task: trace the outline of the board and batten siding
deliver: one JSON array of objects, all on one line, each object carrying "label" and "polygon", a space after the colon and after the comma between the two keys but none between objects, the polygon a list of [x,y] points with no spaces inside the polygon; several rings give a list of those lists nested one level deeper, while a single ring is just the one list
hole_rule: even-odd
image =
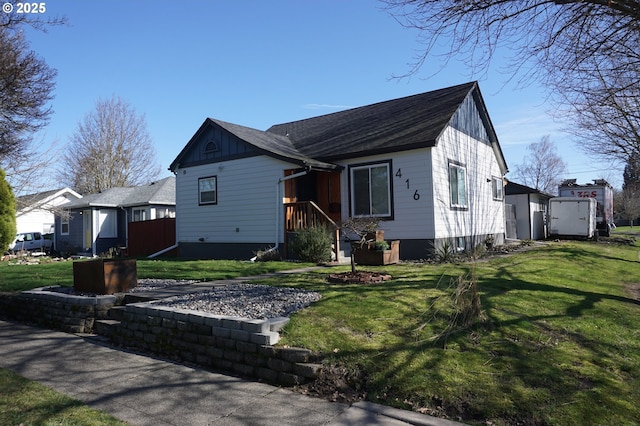
[{"label": "board and batten siding", "polygon": [[[190,167],[176,170],[176,224],[177,242],[236,243],[264,243],[265,247],[274,243],[276,238],[276,204],[279,179],[283,177],[283,169],[295,167],[285,162],[265,156],[256,156],[242,159]],[[198,205],[198,178],[217,176],[217,205]],[[279,242],[282,243],[282,235],[278,235]],[[282,212],[279,212],[279,220],[282,221]],[[281,198],[278,208],[282,210]],[[279,234],[284,234],[281,228]]]},{"label": "board and batten siding", "polygon": [[393,200],[393,220],[380,220],[379,228],[385,231],[385,239],[390,240],[417,239],[432,239],[434,234],[433,223],[434,217],[432,180],[431,175],[431,157],[430,148],[414,150],[394,153],[363,157],[340,162],[344,168],[341,191],[342,199],[342,216],[346,219],[350,214],[349,165],[356,165],[391,161],[391,172]]},{"label": "board and batten siding", "polygon": [[[502,174],[493,149],[489,143],[480,141],[451,127],[447,127],[432,150],[433,160],[434,195],[435,217],[435,239],[445,239],[459,237],[481,236],[493,234],[503,234],[505,230],[504,211],[504,201],[493,199],[492,184],[492,178],[502,178]],[[451,202],[449,178],[449,161],[454,161],[466,168],[467,204],[467,209],[456,209],[451,207]]]}]

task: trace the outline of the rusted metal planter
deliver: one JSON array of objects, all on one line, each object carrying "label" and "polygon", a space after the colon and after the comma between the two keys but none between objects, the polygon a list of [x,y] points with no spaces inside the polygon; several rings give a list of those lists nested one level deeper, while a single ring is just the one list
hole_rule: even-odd
[{"label": "rusted metal planter", "polygon": [[96,259],[87,261],[77,261],[73,263],[74,287],[74,291],[104,295],[127,291],[137,285],[137,264],[135,259]]},{"label": "rusted metal planter", "polygon": [[367,248],[359,249],[354,252],[354,261],[360,265],[383,265],[399,263],[399,240],[390,241],[390,248],[387,250],[376,250],[372,248]]}]

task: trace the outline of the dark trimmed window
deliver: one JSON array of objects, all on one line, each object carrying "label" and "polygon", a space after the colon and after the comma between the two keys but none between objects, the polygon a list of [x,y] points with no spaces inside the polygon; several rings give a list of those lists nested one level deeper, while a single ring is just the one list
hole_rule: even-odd
[{"label": "dark trimmed window", "polygon": [[365,216],[373,217],[388,218],[392,217],[392,198],[391,175],[391,161],[385,161],[387,162],[355,165],[349,167],[351,210],[351,215],[355,217],[361,217]]},{"label": "dark trimmed window", "polygon": [[199,203],[201,205],[217,204],[217,176],[211,176],[198,179]]}]

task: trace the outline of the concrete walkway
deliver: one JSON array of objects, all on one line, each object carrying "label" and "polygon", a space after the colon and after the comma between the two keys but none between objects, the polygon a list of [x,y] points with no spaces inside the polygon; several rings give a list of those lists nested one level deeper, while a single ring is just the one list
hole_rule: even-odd
[{"label": "concrete walkway", "polygon": [[419,425],[452,426],[457,423],[416,413],[365,402],[350,405],[331,402],[299,394],[289,390],[183,365],[110,347],[90,336],[81,336],[37,328],[11,322],[0,321],[0,367],[9,369],[24,377],[41,383],[133,425],[163,426],[168,425],[362,425]]}]

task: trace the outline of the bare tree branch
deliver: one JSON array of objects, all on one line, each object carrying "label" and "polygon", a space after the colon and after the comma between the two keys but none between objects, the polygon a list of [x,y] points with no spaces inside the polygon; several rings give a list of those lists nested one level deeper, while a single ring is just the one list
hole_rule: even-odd
[{"label": "bare tree branch", "polygon": [[21,32],[12,32],[0,26],[0,159],[13,155],[20,155],[22,150],[30,143],[32,135],[47,124],[48,118],[52,111],[49,102],[53,97],[54,80],[56,76],[56,71],[48,67],[45,62],[29,49],[28,44]]},{"label": "bare tree branch", "polygon": [[640,6],[639,0],[383,0],[388,6],[389,12],[404,25],[418,30],[423,48],[406,75],[416,74],[442,45],[448,45],[449,49],[440,58],[445,66],[453,57],[465,59],[470,70],[486,72],[499,48],[510,53],[508,65],[503,71],[512,79],[518,78],[520,85],[538,81],[549,89],[549,96],[560,109],[570,131],[579,137],[578,143],[587,153],[623,162],[631,156],[640,154],[639,122],[640,100]]},{"label": "bare tree branch", "polygon": [[14,192],[17,196],[32,193],[42,192],[44,188],[51,189],[51,179],[56,175],[54,165],[58,157],[54,152],[55,142],[49,145],[48,149],[42,150],[40,149],[45,143],[33,143],[33,141],[18,151],[0,161],[0,167],[6,171],[6,179],[12,187]]},{"label": "bare tree branch", "polygon": [[138,115],[132,106],[117,96],[110,99],[98,101],[94,111],[88,114],[81,120],[64,153],[59,174],[64,183],[83,194],[99,192],[112,187],[121,187],[145,184],[154,179],[160,173],[160,168],[155,159],[155,151],[148,133],[144,116]]},{"label": "bare tree branch", "polygon": [[522,164],[516,166],[514,172],[514,176],[521,183],[528,186],[549,194],[556,193],[558,185],[562,177],[566,172],[566,165],[562,159],[558,156],[555,146],[548,135],[542,138],[539,142],[530,144],[527,148],[529,154],[524,159]]}]

